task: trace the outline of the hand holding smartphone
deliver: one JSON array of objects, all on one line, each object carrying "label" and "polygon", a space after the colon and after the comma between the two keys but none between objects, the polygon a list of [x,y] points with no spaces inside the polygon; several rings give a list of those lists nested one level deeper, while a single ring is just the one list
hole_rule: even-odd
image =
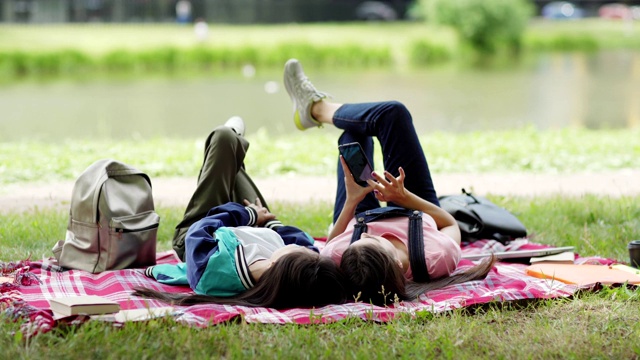
[{"label": "hand holding smartphone", "polygon": [[342,144],[338,147],[340,153],[344,159],[356,183],[363,187],[368,186],[367,181],[368,179],[375,180],[371,175],[373,168],[369,162],[364,151],[359,143],[354,142],[352,143]]}]

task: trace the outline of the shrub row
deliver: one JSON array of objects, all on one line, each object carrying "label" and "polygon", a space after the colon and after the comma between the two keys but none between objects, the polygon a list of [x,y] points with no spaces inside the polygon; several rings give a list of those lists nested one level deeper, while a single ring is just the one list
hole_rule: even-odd
[{"label": "shrub row", "polygon": [[[362,44],[346,43],[333,45],[329,44],[285,43],[270,47],[243,46],[218,48],[201,46],[186,48],[170,46],[144,50],[115,50],[99,56],[72,49],[43,52],[32,52],[16,51],[0,52],[0,79],[16,79],[28,77],[67,76],[102,73],[152,73],[186,71],[193,71],[197,72],[238,68],[248,64],[258,67],[280,67],[288,58],[295,57],[314,67],[341,67],[346,68],[385,67],[398,65],[399,59],[407,59],[412,66],[422,66],[454,60],[459,56],[459,45],[446,43],[426,37],[409,42],[406,55],[394,53],[392,45],[367,46]],[[532,51],[593,51],[603,47],[600,40],[587,34],[571,33],[559,33],[545,36],[529,35],[524,37],[524,49]]]},{"label": "shrub row", "polygon": [[145,73],[183,71],[204,71],[216,69],[236,68],[248,64],[263,67],[280,67],[289,58],[296,57],[313,66],[364,67],[389,66],[394,62],[390,48],[384,47],[368,47],[356,44],[313,46],[302,43],[289,43],[266,49],[248,46],[244,47],[225,48],[197,47],[188,48],[172,47],[164,47],[147,50],[115,50],[100,56],[91,56],[77,50],[65,50],[46,52],[28,52],[16,51],[0,53],[0,76],[7,78],[17,78],[33,76],[53,76],[100,72],[113,73]]}]

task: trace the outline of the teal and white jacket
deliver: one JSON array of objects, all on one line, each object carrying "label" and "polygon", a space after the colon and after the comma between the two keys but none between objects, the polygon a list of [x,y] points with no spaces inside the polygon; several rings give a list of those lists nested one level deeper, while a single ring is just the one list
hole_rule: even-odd
[{"label": "teal and white jacket", "polygon": [[[145,274],[164,284],[177,285],[188,285],[198,294],[223,297],[235,296],[254,286],[254,281],[249,271],[249,264],[245,256],[245,248],[252,241],[252,237],[244,235],[246,231],[241,231],[241,227],[255,225],[257,218],[257,214],[255,210],[249,207],[245,207],[237,203],[228,203],[211,209],[205,217],[191,226],[186,234],[185,243],[185,262],[175,265],[163,264],[150,267],[145,270]],[[272,221],[258,231],[266,231],[265,236],[279,236],[282,240],[282,246],[293,244],[304,246],[318,252],[313,239],[310,235],[297,228],[290,226],[284,226],[278,221]]]}]

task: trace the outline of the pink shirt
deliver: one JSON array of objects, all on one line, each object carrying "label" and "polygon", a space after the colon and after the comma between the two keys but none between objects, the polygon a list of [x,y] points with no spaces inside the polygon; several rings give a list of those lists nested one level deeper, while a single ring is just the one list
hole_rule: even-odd
[{"label": "pink shirt", "polygon": [[[425,259],[430,277],[434,279],[450,275],[456,268],[461,256],[461,248],[452,238],[438,230],[435,222],[431,216],[423,213],[423,232]],[[408,247],[408,223],[409,219],[406,217],[398,217],[396,218],[378,220],[367,224],[367,233],[378,236],[392,235],[401,241]],[[332,239],[321,251],[321,255],[327,256],[331,257],[336,264],[340,264],[343,252],[346,250],[350,243],[356,221],[355,218],[350,221],[345,232]],[[404,276],[408,279],[414,279],[410,266]]]}]

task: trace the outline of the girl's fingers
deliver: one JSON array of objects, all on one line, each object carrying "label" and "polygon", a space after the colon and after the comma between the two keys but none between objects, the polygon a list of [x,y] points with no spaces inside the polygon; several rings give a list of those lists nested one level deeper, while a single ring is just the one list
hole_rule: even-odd
[{"label": "girl's fingers", "polygon": [[374,190],[374,194],[378,200],[384,201],[384,194],[381,192],[377,190]]},{"label": "girl's fingers", "polygon": [[376,171],[372,172],[373,177],[378,181],[378,183],[382,184],[383,185],[390,185],[389,181],[384,177],[380,176]]},{"label": "girl's fingers", "polygon": [[340,155],[340,160],[343,171],[345,175],[344,179],[345,183],[355,182],[347,165],[342,155]]},{"label": "girl's fingers", "polygon": [[345,174],[351,174],[351,173],[342,155],[340,155],[340,159],[341,165]]},{"label": "girl's fingers", "polygon": [[390,184],[397,186],[398,182],[398,181],[390,172],[386,171],[385,170],[385,175],[389,180]]}]

